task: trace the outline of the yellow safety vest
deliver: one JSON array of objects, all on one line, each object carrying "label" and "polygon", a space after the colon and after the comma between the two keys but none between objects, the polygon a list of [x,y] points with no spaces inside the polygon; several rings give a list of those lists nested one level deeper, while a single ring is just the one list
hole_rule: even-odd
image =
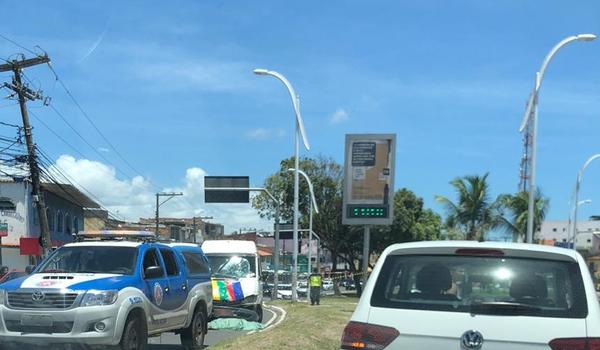
[{"label": "yellow safety vest", "polygon": [[319,275],[311,275],[309,278],[310,283],[310,287],[321,287],[322,283],[322,277]]}]

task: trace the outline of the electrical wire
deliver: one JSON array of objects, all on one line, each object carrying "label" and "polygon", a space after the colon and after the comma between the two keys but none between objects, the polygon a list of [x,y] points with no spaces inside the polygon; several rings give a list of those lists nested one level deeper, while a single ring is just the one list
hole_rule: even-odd
[{"label": "electrical wire", "polygon": [[37,56],[38,54],[32,50],[24,46],[9,38],[1,34],[0,33],[0,38],[1,38],[24,50],[28,52]]},{"label": "electrical wire", "polygon": [[49,61],[47,64],[50,70],[54,75],[55,79],[60,84],[72,101],[75,104],[82,114],[106,143],[125,164],[135,173],[143,177],[140,171],[133,167],[129,161],[127,161],[111,142],[108,139],[102,132],[74,96],[63,81],[59,76]]},{"label": "electrical wire", "polygon": [[54,130],[46,123],[39,117],[38,118],[37,114],[30,110],[30,114],[39,122],[60,140],[72,150],[76,153],[83,158],[86,158],[85,155],[72,145],[70,143]]}]

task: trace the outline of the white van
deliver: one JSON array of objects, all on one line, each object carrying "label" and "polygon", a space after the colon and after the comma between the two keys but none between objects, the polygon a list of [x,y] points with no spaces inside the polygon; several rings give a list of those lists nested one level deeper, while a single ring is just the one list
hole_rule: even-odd
[{"label": "white van", "polygon": [[262,304],[263,298],[259,257],[255,243],[251,241],[229,240],[211,240],[203,242],[202,249],[207,257],[212,268],[213,300],[215,307],[229,307],[249,309],[257,313],[259,322],[261,322],[263,313]]}]

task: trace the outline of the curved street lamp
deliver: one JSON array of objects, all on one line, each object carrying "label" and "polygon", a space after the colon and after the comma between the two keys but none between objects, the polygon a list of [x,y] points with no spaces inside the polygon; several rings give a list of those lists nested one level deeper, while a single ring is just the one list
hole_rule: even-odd
[{"label": "curved street lamp", "polygon": [[[320,213],[319,212],[318,207],[314,193],[313,185],[310,179],[306,173],[298,168],[298,173],[302,175],[306,180],[308,184],[309,190],[311,196],[311,200],[309,208],[309,234],[308,238],[309,242],[308,247],[308,274],[311,274],[312,270],[312,238],[313,232],[312,228],[313,218],[313,209],[316,214]],[[295,171],[295,168],[289,168],[288,171],[293,172]],[[317,258],[318,260],[318,253]]]},{"label": "curved street lamp", "polygon": [[[295,144],[295,169],[299,169],[299,137],[302,138],[305,149],[309,151],[310,147],[305,132],[302,118],[300,113],[299,100],[292,86],[284,76],[277,72],[264,69],[255,69],[253,72],[258,75],[265,76],[271,76],[281,81],[287,89],[290,95],[292,102],[292,106],[294,110],[296,119]],[[293,225],[293,248],[294,246],[293,257],[292,285],[296,287],[297,279],[297,267],[298,241],[298,221],[299,189],[298,185],[299,181],[299,176],[298,171],[294,171],[294,202]],[[296,288],[292,288],[292,300],[293,302],[297,301],[297,293]]]},{"label": "curved street lamp", "polygon": [[532,244],[533,238],[534,210],[535,195],[536,189],[535,185],[536,165],[537,122],[538,97],[543,77],[548,65],[557,52],[562,48],[568,44],[575,41],[591,41],[597,38],[595,34],[580,34],[573,36],[567,37],[554,46],[545,58],[540,69],[536,74],[536,78],[534,88],[530,95],[527,103],[525,115],[520,127],[519,131],[523,132],[529,123],[531,123],[532,148],[531,155],[531,170],[529,186],[528,212],[527,223],[527,242]]},{"label": "curved street lamp", "polygon": [[574,198],[573,205],[574,203],[573,214],[573,227],[572,231],[574,238],[577,234],[577,211],[579,204],[579,195],[580,185],[583,178],[583,175],[585,171],[590,164],[590,163],[599,158],[600,158],[600,154],[596,154],[587,159],[587,160],[583,165],[579,171],[577,177],[574,192]]}]

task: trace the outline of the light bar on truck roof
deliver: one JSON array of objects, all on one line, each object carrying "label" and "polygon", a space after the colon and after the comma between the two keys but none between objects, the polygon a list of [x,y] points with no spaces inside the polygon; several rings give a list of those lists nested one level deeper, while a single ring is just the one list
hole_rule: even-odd
[{"label": "light bar on truck roof", "polygon": [[90,230],[88,231],[80,231],[77,235],[79,239],[94,238],[115,239],[119,238],[126,239],[142,239],[140,240],[156,239],[156,235],[152,232],[148,231],[124,230]]}]

